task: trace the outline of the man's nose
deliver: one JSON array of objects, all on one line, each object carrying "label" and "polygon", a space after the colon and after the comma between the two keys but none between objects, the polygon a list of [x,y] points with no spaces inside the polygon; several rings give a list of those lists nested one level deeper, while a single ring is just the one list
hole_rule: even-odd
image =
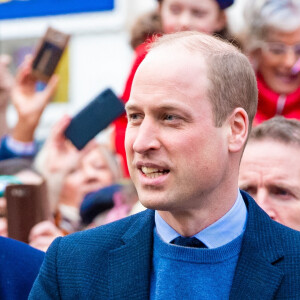
[{"label": "man's nose", "polygon": [[144,118],[144,119],[140,125],[137,130],[138,130],[136,137],[133,144],[133,150],[138,153],[143,154],[151,150],[156,150],[160,148],[160,143],[158,137],[158,129],[156,124],[152,120],[148,118]]},{"label": "man's nose", "polygon": [[274,208],[274,205],[268,191],[265,189],[258,189],[255,199],[259,206],[273,219],[275,219],[276,216]]}]

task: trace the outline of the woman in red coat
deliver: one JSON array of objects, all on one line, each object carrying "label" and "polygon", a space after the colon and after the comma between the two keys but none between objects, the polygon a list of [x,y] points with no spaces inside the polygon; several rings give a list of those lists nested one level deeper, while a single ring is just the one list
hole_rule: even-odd
[{"label": "woman in red coat", "polygon": [[254,125],[258,124],[277,115],[282,115],[288,118],[300,119],[300,73],[298,69],[297,64],[300,58],[300,2],[292,0],[279,1],[273,0],[256,1],[254,0],[246,6],[245,13],[248,34],[246,36],[244,47],[249,54],[256,72],[259,92],[258,110],[254,121]]}]

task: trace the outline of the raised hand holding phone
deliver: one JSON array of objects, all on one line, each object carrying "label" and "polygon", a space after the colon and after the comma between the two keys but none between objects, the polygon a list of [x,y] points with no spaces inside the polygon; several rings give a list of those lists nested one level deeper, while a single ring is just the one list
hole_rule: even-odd
[{"label": "raised hand holding phone", "polygon": [[87,143],[97,135],[100,131],[104,129],[113,121],[118,117],[125,112],[124,104],[114,93],[111,89],[107,89],[102,92],[76,115],[72,119],[69,125],[65,131],[65,136],[73,143],[75,147],[79,150],[83,149]]},{"label": "raised hand holding phone", "polygon": [[50,27],[49,26],[45,34],[41,39],[35,53],[32,64],[32,74],[39,80],[44,82],[48,82],[55,70],[66,47],[67,47],[70,37],[70,35]]}]

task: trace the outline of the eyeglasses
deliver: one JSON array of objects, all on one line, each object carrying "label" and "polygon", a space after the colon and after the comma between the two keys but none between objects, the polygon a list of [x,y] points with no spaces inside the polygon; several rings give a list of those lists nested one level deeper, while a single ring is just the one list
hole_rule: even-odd
[{"label": "eyeglasses", "polygon": [[286,55],[289,51],[289,50],[293,51],[296,57],[299,58],[300,58],[300,43],[293,45],[287,45],[283,43],[277,42],[262,42],[262,44],[261,45],[263,50],[267,51],[271,54],[277,57],[282,57]]}]

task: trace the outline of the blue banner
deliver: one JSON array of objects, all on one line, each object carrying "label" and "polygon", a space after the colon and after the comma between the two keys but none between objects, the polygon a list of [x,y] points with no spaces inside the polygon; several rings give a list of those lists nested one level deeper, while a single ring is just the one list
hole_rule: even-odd
[{"label": "blue banner", "polygon": [[16,18],[37,17],[58,15],[65,14],[81,13],[105,11],[113,10],[114,6],[114,0],[0,0],[0,19],[12,19]]}]

